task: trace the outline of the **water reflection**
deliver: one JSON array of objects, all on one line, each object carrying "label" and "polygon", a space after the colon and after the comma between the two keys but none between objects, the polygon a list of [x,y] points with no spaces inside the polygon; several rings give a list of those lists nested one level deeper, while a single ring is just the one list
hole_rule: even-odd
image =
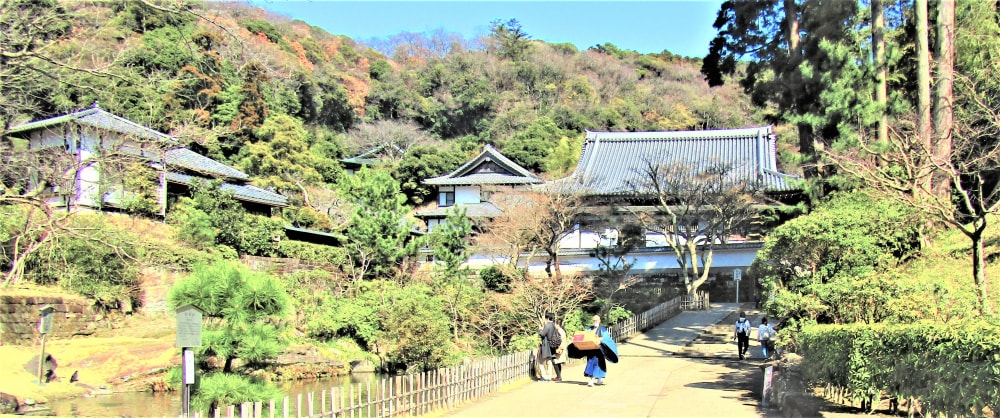
[{"label": "water reflection", "polygon": [[[163,393],[141,392],[126,392],[87,398],[77,398],[53,401],[48,404],[49,409],[32,415],[88,417],[177,416],[181,414],[181,392]],[[295,406],[297,395],[301,393],[305,401],[307,393],[313,392],[317,406],[321,398],[320,391],[328,391],[332,387],[347,387],[352,384],[360,384],[363,388],[370,381],[374,386],[381,376],[369,372],[353,375],[316,380],[302,381],[279,382],[278,387],[289,397],[291,405]]]}]

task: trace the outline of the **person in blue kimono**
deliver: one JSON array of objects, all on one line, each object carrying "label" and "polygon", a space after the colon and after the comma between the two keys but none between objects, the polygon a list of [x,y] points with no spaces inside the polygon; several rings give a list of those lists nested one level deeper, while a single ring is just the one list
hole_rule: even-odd
[{"label": "person in blue kimono", "polygon": [[[597,385],[603,385],[603,380],[606,376],[607,372],[607,362],[604,353],[600,350],[591,350],[587,352],[587,361],[584,373],[585,377],[589,378],[587,386],[591,387],[595,386],[595,380]],[[594,331],[601,340],[609,331],[601,325],[601,319],[599,315],[592,316],[592,326],[587,328],[587,331]]]}]

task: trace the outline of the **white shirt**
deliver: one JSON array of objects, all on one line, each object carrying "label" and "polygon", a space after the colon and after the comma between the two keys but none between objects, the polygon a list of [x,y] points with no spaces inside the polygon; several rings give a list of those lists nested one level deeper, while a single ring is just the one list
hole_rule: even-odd
[{"label": "white shirt", "polygon": [[758,339],[762,341],[764,340],[768,340],[774,337],[776,331],[768,324],[762,324],[758,328]]}]

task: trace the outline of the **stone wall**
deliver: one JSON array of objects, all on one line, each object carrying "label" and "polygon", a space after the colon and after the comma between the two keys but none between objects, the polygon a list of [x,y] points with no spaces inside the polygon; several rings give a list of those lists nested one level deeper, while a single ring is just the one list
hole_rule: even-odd
[{"label": "stone wall", "polygon": [[47,338],[68,338],[74,335],[90,335],[97,329],[99,320],[104,316],[93,311],[91,302],[58,297],[22,296],[0,296],[0,345],[30,345],[37,344],[40,340],[41,335],[38,330],[40,317],[40,308],[48,304],[54,308],[53,315],[52,331]]},{"label": "stone wall", "polygon": [[265,271],[280,276],[301,271],[323,270],[333,273],[339,272],[337,267],[331,263],[327,262],[320,262],[296,259],[292,258],[277,258],[253,256],[241,255],[241,261],[250,268],[257,271]]}]

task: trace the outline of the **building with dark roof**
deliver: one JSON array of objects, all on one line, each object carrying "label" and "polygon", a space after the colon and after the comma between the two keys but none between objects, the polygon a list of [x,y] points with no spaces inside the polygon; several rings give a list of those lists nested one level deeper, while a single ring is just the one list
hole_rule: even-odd
[{"label": "building with dark roof", "polygon": [[164,216],[172,196],[185,195],[196,181],[221,180],[221,190],[228,192],[250,212],[270,215],[272,208],[288,206],[287,198],[281,194],[252,185],[247,174],[235,168],[182,147],[175,138],[105,111],[96,105],[90,108],[64,115],[11,127],[4,135],[10,138],[17,138],[27,141],[28,149],[39,152],[60,150],[76,164],[66,165],[65,182],[50,189],[49,204],[71,208],[121,209],[128,194],[120,184],[129,173],[119,174],[117,180],[109,180],[112,163],[126,161],[143,163],[156,172],[158,213]]},{"label": "building with dark roof", "polygon": [[490,202],[490,195],[495,192],[501,192],[507,190],[526,189],[533,185],[540,185],[544,181],[511,160],[489,145],[487,145],[481,153],[448,174],[424,180],[424,184],[436,186],[438,196],[436,208],[417,212],[416,216],[425,221],[429,232],[441,224],[454,207],[464,207],[466,212],[468,218],[491,219],[503,214],[502,210]]},{"label": "building with dark roof", "polygon": [[587,132],[579,162],[572,175],[553,183],[573,188],[591,197],[613,197],[639,200],[650,194],[652,190],[638,190],[635,186],[643,183],[646,162],[685,165],[695,173],[710,164],[725,164],[733,167],[731,181],[755,183],[765,192],[777,198],[786,197],[794,199],[801,189],[797,182],[802,179],[778,171],[775,145],[776,139],[770,126],[734,129],[693,131],[619,132]]},{"label": "building with dark roof", "polygon": [[[631,211],[658,210],[658,197],[648,185],[648,171],[651,165],[674,165],[694,176],[713,165],[729,167],[725,181],[751,185],[764,200],[760,205],[778,205],[795,204],[802,199],[801,177],[780,172],[777,167],[776,138],[770,126],[733,129],[690,131],[621,132],[587,132],[577,167],[568,177],[548,183],[540,188],[555,192],[568,192],[581,194],[588,206],[578,228],[564,240],[564,248],[589,248],[614,241],[621,227],[621,219],[609,220],[609,213],[615,208],[620,214]],[[665,246],[667,237],[655,233],[646,235],[647,246]],[[760,231],[747,231],[746,236],[733,236],[735,242],[760,239]]]}]

